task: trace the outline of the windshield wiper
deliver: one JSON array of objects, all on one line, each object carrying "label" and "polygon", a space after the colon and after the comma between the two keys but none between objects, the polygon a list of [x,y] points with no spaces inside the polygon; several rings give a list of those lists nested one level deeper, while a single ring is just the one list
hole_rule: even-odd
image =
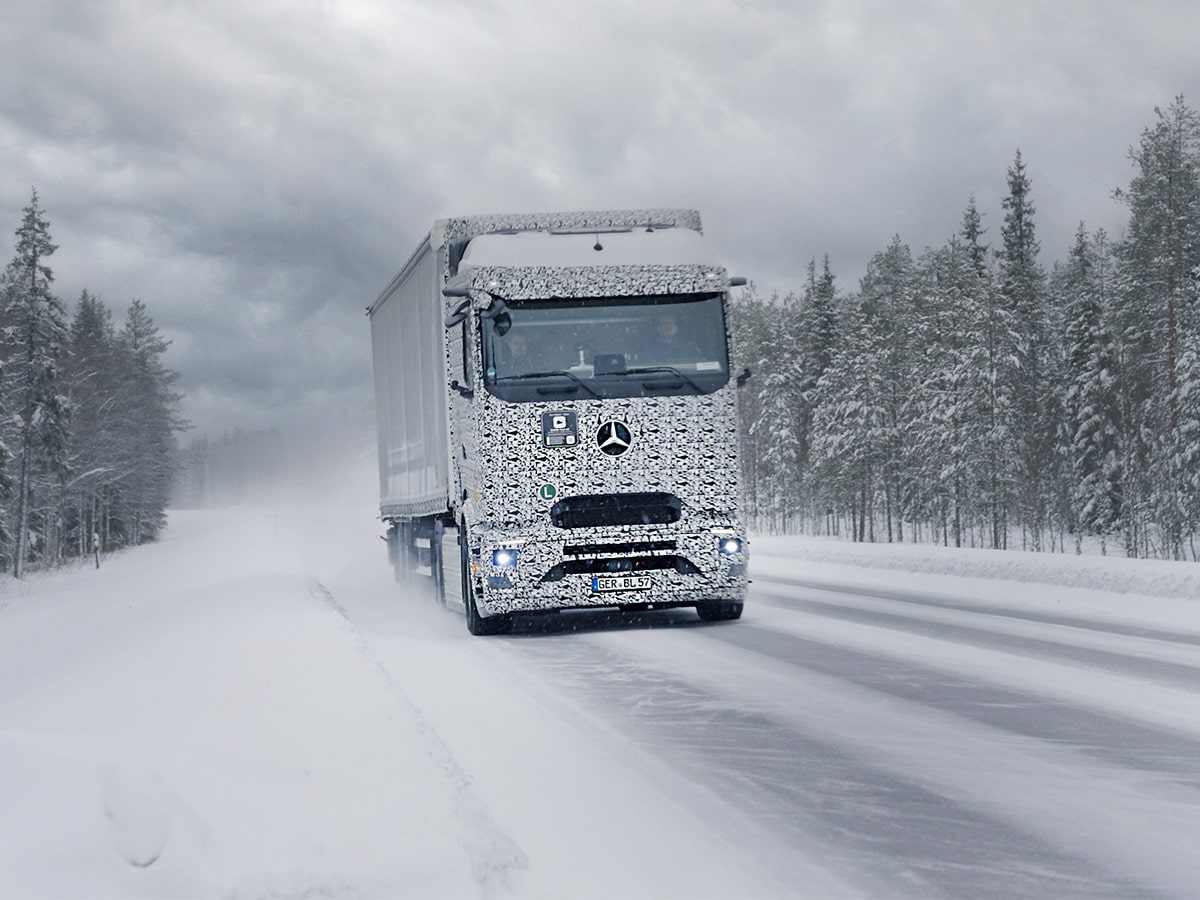
[{"label": "windshield wiper", "polygon": [[[573,373],[564,369],[547,371],[522,373],[517,375],[504,376],[496,378],[496,382],[514,381],[559,376],[564,376],[572,380],[577,386],[581,387],[597,399],[601,396]],[[544,388],[538,387],[539,393],[548,392]],[[575,387],[559,389],[562,390],[575,390]]]},{"label": "windshield wiper", "polygon": [[630,368],[626,370],[626,374],[635,374],[668,373],[676,376],[681,379],[693,388],[698,393],[704,393],[703,388],[687,375],[676,367],[665,365],[656,365]]}]

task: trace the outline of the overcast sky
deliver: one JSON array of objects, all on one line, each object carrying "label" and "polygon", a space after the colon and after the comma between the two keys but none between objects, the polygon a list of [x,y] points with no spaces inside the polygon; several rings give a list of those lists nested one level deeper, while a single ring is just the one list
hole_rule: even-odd
[{"label": "overcast sky", "polygon": [[1006,170],[1020,147],[1031,179],[1045,266],[1061,258],[1080,220],[1120,236],[1126,213],[1110,196],[1133,175],[1127,151],[1177,93],[1200,107],[1200,8],[1188,0],[999,2],[793,2],[769,0],[383,0],[0,2],[0,257],[10,259],[22,210],[36,186],[60,250],[51,258],[58,293],[71,309],[85,286],[122,317],[132,298],[142,299],[173,344],[166,360],[182,374],[186,416],[213,438],[230,428],[293,424],[322,427],[370,403],[369,331],[364,312],[437,217],[477,213],[656,206],[697,207],[722,260],[767,293],[798,288],[808,259],[828,253],[841,289],[854,289],[869,259],[897,234],[917,253],[952,236],[973,193],[993,242],[999,241]]}]

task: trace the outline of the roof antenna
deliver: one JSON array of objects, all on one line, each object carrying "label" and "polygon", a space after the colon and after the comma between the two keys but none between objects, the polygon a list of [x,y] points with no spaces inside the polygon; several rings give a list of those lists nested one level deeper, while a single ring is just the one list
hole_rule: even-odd
[{"label": "roof antenna", "polygon": [[593,248],[596,251],[601,251],[604,249],[602,244],[600,242],[599,237],[597,231],[596,235],[596,242]]}]

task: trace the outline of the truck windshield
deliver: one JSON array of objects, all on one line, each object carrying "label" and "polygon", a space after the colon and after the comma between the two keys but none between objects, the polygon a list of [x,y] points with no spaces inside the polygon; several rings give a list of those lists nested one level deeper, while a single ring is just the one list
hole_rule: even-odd
[{"label": "truck windshield", "polygon": [[728,358],[725,319],[721,293],[600,298],[541,300],[505,300],[507,311],[502,327],[496,328],[497,319],[482,321],[482,342],[485,388],[507,400],[544,400],[555,394],[607,397],[699,393],[710,393],[728,382]]}]

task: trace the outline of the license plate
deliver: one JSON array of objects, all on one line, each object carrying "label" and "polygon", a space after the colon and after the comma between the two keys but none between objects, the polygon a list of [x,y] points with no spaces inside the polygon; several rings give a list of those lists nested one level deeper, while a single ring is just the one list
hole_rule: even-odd
[{"label": "license plate", "polygon": [[651,586],[651,575],[624,575],[622,576],[595,576],[592,580],[592,592],[601,592],[635,590],[648,590]]}]

